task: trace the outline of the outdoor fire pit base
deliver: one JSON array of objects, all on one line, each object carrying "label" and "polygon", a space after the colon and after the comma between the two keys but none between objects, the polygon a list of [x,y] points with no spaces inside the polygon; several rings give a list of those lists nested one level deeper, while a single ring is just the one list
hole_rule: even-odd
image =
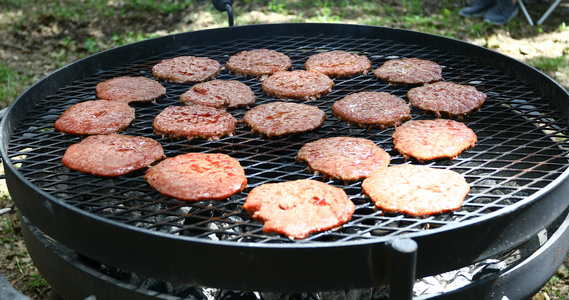
[{"label": "outdoor fire pit base", "polygon": [[[222,291],[217,289],[191,286],[180,283],[170,283],[144,275],[107,266],[85,257],[62,245],[44,234],[22,216],[22,230],[25,242],[34,263],[42,275],[53,288],[51,299],[182,299],[271,299],[282,295],[249,291]],[[569,248],[569,216],[567,211],[546,229],[547,242],[536,243],[537,234],[520,247],[533,247],[533,253],[501,270],[481,277],[460,288],[442,293],[418,296],[417,299],[526,299],[538,292],[554,274],[563,261]],[[360,298],[366,296],[370,299],[387,299],[388,287],[380,287],[353,291],[330,292],[337,300],[347,293],[358,294]],[[286,299],[320,299],[319,293],[299,294]]]}]

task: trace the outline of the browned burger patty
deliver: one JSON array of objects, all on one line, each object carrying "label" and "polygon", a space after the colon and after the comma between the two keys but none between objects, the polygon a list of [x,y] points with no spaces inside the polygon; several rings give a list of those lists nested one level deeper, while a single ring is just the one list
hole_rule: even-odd
[{"label": "browned burger patty", "polygon": [[462,117],[480,108],[487,98],[487,95],[482,92],[478,91],[475,87],[467,85],[462,85],[449,82],[437,82],[419,87],[413,88],[408,91],[407,96],[411,105],[432,113],[439,117],[443,114]]},{"label": "browned burger patty", "polygon": [[252,90],[244,83],[234,80],[213,80],[196,84],[189,90],[184,93],[180,96],[180,101],[186,105],[193,104],[198,104],[218,108],[236,108],[242,106],[248,106],[255,103],[256,98]]},{"label": "browned burger patty", "polygon": [[168,136],[174,138],[179,138],[184,137],[190,140],[194,138],[211,139],[218,139],[223,136],[233,134],[237,121],[232,115],[223,110],[200,105],[194,105],[192,106],[174,106],[168,107],[155,117],[153,122],[154,132],[159,135]]},{"label": "browned burger patty", "polygon": [[395,150],[399,151],[405,158],[414,157],[420,161],[432,160],[442,158],[456,158],[461,152],[474,146],[477,141],[477,137],[473,130],[469,128],[464,124],[456,121],[445,119],[437,119],[435,120],[411,120],[396,128],[392,136]]},{"label": "browned burger patty", "polygon": [[355,206],[342,189],[317,181],[305,179],[280,183],[263,184],[251,190],[246,199],[243,207],[252,218],[263,223],[263,232],[268,233],[274,232],[285,235],[291,239],[303,239],[311,233],[323,231],[337,227],[350,220],[355,210]]},{"label": "browned burger patty", "polygon": [[243,120],[254,132],[258,132],[269,137],[278,137],[290,134],[296,134],[306,132],[320,127],[323,123],[325,119],[325,113],[317,107],[304,104],[281,102],[273,102],[271,103],[259,105],[245,113]]},{"label": "browned burger patty", "polygon": [[165,159],[156,165],[149,168],[146,172],[144,178],[152,187],[165,196],[171,197],[186,201],[217,200],[223,200],[238,192],[242,191],[247,185],[247,181],[244,170],[237,160],[225,154],[209,153],[188,153]]},{"label": "browned burger patty", "polygon": [[455,210],[461,207],[464,199],[470,191],[470,187],[463,176],[455,171],[406,164],[374,170],[362,183],[363,190],[372,200],[376,206],[386,212],[399,212],[415,216],[426,216]]},{"label": "browned burger patty", "polygon": [[378,126],[382,128],[400,125],[402,122],[411,118],[410,109],[406,102],[403,99],[385,92],[359,92],[347,96],[335,102],[332,107],[333,114],[338,118],[352,124],[356,124],[362,126],[368,126],[373,127]]},{"label": "browned burger patty", "polygon": [[284,71],[289,70],[292,66],[292,61],[288,56],[275,50],[263,49],[256,49],[252,50],[248,50],[240,52],[230,57],[224,66],[231,72],[238,75],[243,76],[259,77],[269,75],[279,71]]},{"label": "browned burger patty", "polygon": [[94,100],[92,101],[87,101],[75,104],[71,106],[55,121],[54,125],[55,129],[61,132],[80,135],[103,134],[117,133],[120,132],[129,126],[135,118],[135,110],[126,103],[106,100]]},{"label": "browned burger patty", "polygon": [[158,82],[149,78],[143,77],[135,77],[123,76],[114,78],[101,82],[96,85],[96,94],[98,98],[107,100],[118,101],[127,103],[138,102],[151,102],[166,95],[166,89]]},{"label": "browned burger patty", "polygon": [[384,81],[391,83],[416,84],[423,84],[443,80],[441,66],[432,61],[415,58],[406,58],[404,59],[396,59],[387,61],[373,72],[376,77]]},{"label": "browned burger patty", "polygon": [[342,136],[322,139],[305,144],[299,151],[297,155],[298,160],[307,162],[312,170],[319,172],[334,178],[346,181],[355,181],[367,177],[374,170],[378,168],[387,167],[390,162],[390,155],[370,140],[362,138],[346,137]]},{"label": "browned burger patty", "polygon": [[295,71],[281,71],[275,73],[263,81],[262,86],[264,92],[268,95],[283,99],[297,99],[312,100],[318,98],[333,91],[334,82],[327,76],[319,72],[300,70]]},{"label": "browned burger patty", "polygon": [[330,51],[312,55],[305,63],[306,70],[319,72],[327,75],[331,77],[352,77],[361,74],[366,74],[372,70],[372,62],[364,55],[360,55],[345,51]]},{"label": "browned burger patty", "polygon": [[192,83],[205,81],[215,78],[220,72],[222,67],[220,63],[214,60],[207,58],[191,56],[182,56],[163,60],[152,67],[152,73],[155,78],[167,81],[173,83]]},{"label": "browned burger patty", "polygon": [[107,135],[98,135],[90,136],[78,143],[70,146],[66,151],[63,157],[62,161],[65,166],[71,169],[90,174],[112,177],[123,175],[136,170],[142,169],[163,158],[165,158],[163,149],[160,143],[152,139],[143,137],[114,134]]}]

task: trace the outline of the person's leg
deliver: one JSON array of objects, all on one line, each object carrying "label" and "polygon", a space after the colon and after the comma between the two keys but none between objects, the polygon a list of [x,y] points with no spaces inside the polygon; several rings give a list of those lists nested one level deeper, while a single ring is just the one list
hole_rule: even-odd
[{"label": "person's leg", "polygon": [[498,0],[498,3],[489,10],[487,12],[484,16],[484,21],[490,23],[499,25],[503,25],[509,21],[517,15],[519,9],[517,4],[517,0]]},{"label": "person's leg", "polygon": [[497,0],[475,0],[470,6],[460,9],[459,12],[460,15],[466,17],[475,17],[484,15],[487,11],[497,3]]}]

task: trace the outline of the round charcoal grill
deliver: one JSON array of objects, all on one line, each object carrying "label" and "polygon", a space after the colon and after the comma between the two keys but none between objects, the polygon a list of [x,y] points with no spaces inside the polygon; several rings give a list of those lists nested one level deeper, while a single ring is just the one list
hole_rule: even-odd
[{"label": "round charcoal grill", "polygon": [[[529,66],[487,49],[451,39],[410,31],[378,27],[338,24],[274,24],[233,27],[192,32],[152,39],[109,50],[76,62],[55,72],[34,85],[12,104],[2,121],[2,158],[5,163],[7,183],[13,198],[23,215],[37,228],[58,242],[82,255],[106,264],[170,281],[220,288],[250,291],[303,292],[371,287],[395,282],[397,278],[428,276],[459,268],[509,250],[522,243],[557,219],[569,204],[567,123],[569,94],[551,79]],[[455,159],[423,163],[428,166],[456,170],[467,179],[472,188],[461,208],[455,212],[420,218],[377,211],[361,189],[361,182],[347,183],[327,179],[328,184],[343,188],[357,206],[353,219],[340,228],[313,234],[302,240],[292,240],[280,235],[262,233],[262,225],[252,220],[241,207],[248,192],[261,184],[307,178],[322,181],[322,176],[310,173],[305,165],[295,161],[296,152],[306,143],[322,138],[345,135],[371,139],[392,156],[391,165],[420,162],[405,159],[393,150],[391,135],[394,129],[364,128],[348,125],[332,116],[331,105],[348,94],[363,91],[385,91],[405,99],[409,86],[383,84],[371,74],[335,80],[334,91],[320,99],[300,102],[317,106],[326,112],[327,119],[321,128],[307,134],[271,139],[254,134],[240,123],[234,135],[216,140],[173,140],[155,135],[152,126],[153,118],[166,107],[180,104],[178,98],[190,85],[164,83],[168,96],[151,104],[134,104],[137,120],[123,133],[155,138],[162,144],[168,157],[189,152],[225,153],[237,159],[247,172],[248,188],[224,201],[184,202],[162,196],[143,181],[144,170],[115,178],[96,177],[67,169],[61,163],[62,155],[69,145],[79,142],[83,137],[62,134],[54,130],[53,123],[66,108],[75,103],[96,99],[94,85],[104,80],[123,75],[152,77],[151,67],[162,59],[185,55],[208,57],[224,64],[230,56],[240,51],[258,48],[274,49],[291,57],[294,69],[301,69],[309,56],[323,51],[344,50],[366,55],[376,68],[388,59],[410,57],[432,60],[443,66],[443,77],[447,81],[474,86],[489,96],[481,109],[463,120],[478,135],[478,144]],[[217,79],[236,79],[249,85],[257,96],[257,105],[278,100],[263,94],[259,80],[231,75],[225,69]],[[413,119],[435,118],[413,108]],[[240,120],[247,109],[229,111]]]}]

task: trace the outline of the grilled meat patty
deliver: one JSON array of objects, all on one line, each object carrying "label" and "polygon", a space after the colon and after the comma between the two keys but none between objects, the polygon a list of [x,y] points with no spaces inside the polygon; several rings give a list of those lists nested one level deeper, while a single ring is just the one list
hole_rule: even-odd
[{"label": "grilled meat patty", "polygon": [[318,172],[336,179],[340,179],[346,181],[356,181],[366,177],[374,170],[378,168],[387,167],[390,162],[390,155],[378,146],[371,140],[360,138],[341,136],[321,139],[305,144],[299,151],[296,158],[300,161],[306,161],[311,169]]},{"label": "grilled meat patty", "polygon": [[334,116],[351,124],[356,124],[360,126],[378,127],[385,128],[400,125],[402,122],[411,118],[410,109],[407,103],[403,99],[385,92],[358,92],[347,96],[337,101],[333,104],[332,109]]},{"label": "grilled meat patty", "polygon": [[411,106],[414,106],[426,111],[434,113],[437,117],[441,117],[441,113],[451,116],[457,116],[462,117],[480,108],[487,98],[486,94],[477,90],[474,86],[464,85],[442,81],[410,89],[407,94]]},{"label": "grilled meat patty", "polygon": [[135,118],[135,110],[126,103],[106,100],[92,100],[75,104],[69,107],[54,123],[55,129],[61,132],[79,135],[104,134],[117,133],[122,131],[128,127]]},{"label": "grilled meat patty", "polygon": [[341,78],[344,77],[352,77],[361,74],[368,74],[372,68],[372,63],[367,56],[344,51],[331,51],[327,52],[324,52],[310,56],[305,63],[305,69],[309,71],[314,71],[322,73],[331,77]]},{"label": "grilled meat patty", "polygon": [[291,239],[303,239],[311,233],[328,230],[339,226],[350,220],[355,210],[355,206],[342,189],[314,180],[305,179],[287,182],[263,184],[251,190],[246,199],[243,208],[253,219],[263,223],[263,233],[277,233],[285,235]]},{"label": "grilled meat patty", "polygon": [[242,106],[248,106],[255,103],[256,97],[252,90],[245,84],[239,81],[233,80],[213,80],[193,85],[191,89],[187,91],[180,96],[180,101],[186,105],[197,104],[223,109],[230,108],[236,108]]},{"label": "grilled meat patty", "polygon": [[325,113],[317,107],[309,105],[296,103],[284,102],[274,102],[260,105],[259,105],[246,112],[242,120],[255,132],[271,137],[280,137],[286,135],[303,133],[320,127],[323,123],[325,119]]},{"label": "grilled meat patty", "polygon": [[433,61],[418,59],[420,58],[405,58],[403,59],[395,59],[386,61],[378,68],[374,70],[374,74],[377,78],[389,83],[420,84],[429,83],[443,80],[442,73],[442,67]]},{"label": "grilled meat patty", "polygon": [[247,185],[247,181],[244,170],[237,160],[225,154],[213,153],[188,153],[165,159],[156,165],[149,168],[146,172],[144,178],[151,186],[163,195],[186,201],[217,200],[223,200],[238,192],[242,191]]},{"label": "grilled meat patty", "polygon": [[189,141],[195,138],[210,139],[219,139],[220,137],[233,134],[238,121],[230,114],[224,110],[218,109],[211,107],[200,105],[194,105],[190,106],[169,106],[156,116],[153,122],[154,132],[159,135],[168,136],[174,138],[186,137]]},{"label": "grilled meat patty", "polygon": [[292,60],[286,55],[277,51],[268,49],[254,49],[240,52],[231,56],[225,64],[226,69],[235,74],[242,76],[258,77],[271,75],[276,72],[289,70],[292,66]]},{"label": "grilled meat patty", "polygon": [[262,82],[262,90],[268,95],[283,99],[295,99],[314,100],[333,91],[334,81],[322,73],[312,71],[298,70],[293,71],[279,71],[270,76]]},{"label": "grilled meat patty", "polygon": [[165,158],[163,149],[160,143],[152,139],[144,137],[115,134],[97,135],[90,136],[78,143],[71,145],[65,152],[62,161],[65,166],[71,169],[90,174],[101,176],[113,177],[123,175],[144,168],[161,159]]},{"label": "grilled meat patty", "polygon": [[453,120],[445,119],[437,119],[433,120],[411,120],[396,128],[392,136],[394,149],[401,153],[405,158],[414,157],[420,161],[424,161],[442,158],[449,158],[453,159],[466,149],[473,147],[477,141],[477,137],[473,130],[469,128],[464,124]]},{"label": "grilled meat patty", "polygon": [[375,204],[379,208],[386,212],[398,212],[415,216],[426,216],[455,210],[461,207],[464,199],[470,191],[470,187],[463,176],[455,171],[443,169],[437,169],[429,167],[406,164],[377,169],[370,174],[362,183],[362,188]]},{"label": "grilled meat patty", "polygon": [[220,72],[222,68],[221,64],[217,61],[208,58],[191,56],[181,56],[163,60],[152,67],[152,73],[155,78],[173,83],[181,83],[179,84],[201,82],[215,78]]},{"label": "grilled meat patty", "polygon": [[117,77],[101,82],[96,85],[96,94],[98,98],[107,100],[118,101],[127,103],[138,102],[151,102],[166,95],[166,88],[156,81],[142,76],[138,77],[123,76],[121,77]]}]

